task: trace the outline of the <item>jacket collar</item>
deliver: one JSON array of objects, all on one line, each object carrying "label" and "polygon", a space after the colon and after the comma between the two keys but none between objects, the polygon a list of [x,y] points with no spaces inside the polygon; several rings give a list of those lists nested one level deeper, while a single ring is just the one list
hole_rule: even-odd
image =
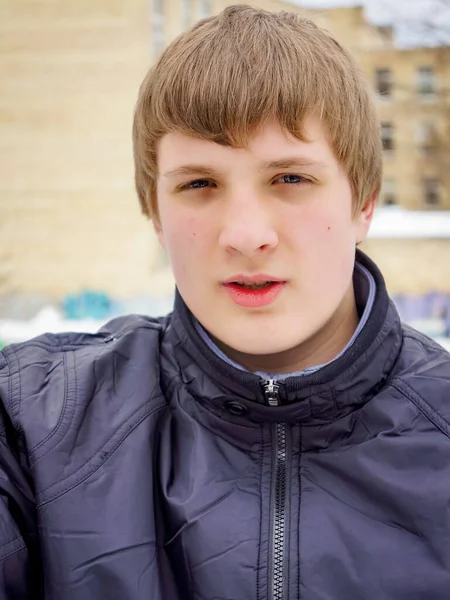
[{"label": "jacket collar", "polygon": [[280,386],[281,407],[268,406],[261,378],[256,375],[238,370],[221,359],[204,343],[195,326],[193,316],[177,291],[174,311],[167,334],[184,382],[194,396],[209,408],[227,400],[237,399],[250,420],[263,421],[294,421],[316,420],[322,422],[336,419],[368,401],[385,382],[396,360],[402,344],[402,328],[399,316],[387,292],[383,276],[377,267],[364,253],[356,250],[356,261],[369,270],[375,280],[377,291],[372,311],[365,326],[351,347],[339,358],[317,372],[305,376],[288,378]]}]

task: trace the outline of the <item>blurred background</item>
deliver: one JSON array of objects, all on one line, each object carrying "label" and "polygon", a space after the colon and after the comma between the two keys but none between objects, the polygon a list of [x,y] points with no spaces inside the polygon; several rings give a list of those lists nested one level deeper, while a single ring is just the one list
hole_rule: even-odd
[{"label": "blurred background", "polygon": [[[132,312],[158,316],[171,310],[174,286],[167,260],[157,243],[150,223],[141,215],[134,190],[131,135],[132,117],[138,89],[147,69],[172,39],[200,18],[219,12],[229,2],[218,0],[0,0],[0,345],[35,336],[44,331],[95,330],[111,317]],[[387,0],[345,1],[307,0],[293,4],[274,0],[248,2],[270,10],[293,10],[313,19],[317,24],[330,30],[353,52],[373,90],[379,112],[384,153],[384,181],[380,203],[365,250],[381,267],[391,294],[404,319],[450,348],[450,0],[397,0],[394,6]]]}]

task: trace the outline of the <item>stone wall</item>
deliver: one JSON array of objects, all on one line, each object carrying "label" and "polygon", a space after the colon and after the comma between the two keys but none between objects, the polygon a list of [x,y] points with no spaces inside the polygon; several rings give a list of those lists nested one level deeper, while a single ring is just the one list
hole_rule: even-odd
[{"label": "stone wall", "polygon": [[361,247],[378,265],[384,274],[387,286],[391,294],[422,294],[433,291],[450,293],[450,244],[448,239],[368,239]]},{"label": "stone wall", "polygon": [[56,297],[85,288],[105,290],[114,295],[125,295],[148,291],[158,293],[165,285],[161,277],[151,277],[161,258],[150,224],[141,215],[134,190],[131,135],[132,115],[139,85],[149,64],[150,48],[148,4],[145,0],[110,0],[103,2],[92,0],[2,0],[0,8],[0,251],[1,258],[0,283],[2,292],[43,292]]}]

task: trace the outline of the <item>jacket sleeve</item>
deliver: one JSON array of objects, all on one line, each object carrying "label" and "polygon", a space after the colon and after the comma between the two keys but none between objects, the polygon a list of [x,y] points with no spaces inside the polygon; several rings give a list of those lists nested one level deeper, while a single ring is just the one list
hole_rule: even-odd
[{"label": "jacket sleeve", "polygon": [[43,598],[40,580],[39,556],[36,521],[36,511],[31,482],[26,470],[19,434],[13,426],[8,409],[8,396],[10,387],[9,367],[4,355],[0,351],[0,600],[39,600]]}]

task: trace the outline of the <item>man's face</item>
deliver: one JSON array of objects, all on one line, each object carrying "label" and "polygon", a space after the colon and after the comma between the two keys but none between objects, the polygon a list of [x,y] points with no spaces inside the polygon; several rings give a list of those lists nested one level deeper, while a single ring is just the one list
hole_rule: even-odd
[{"label": "man's face", "polygon": [[[236,149],[176,133],[166,134],[159,143],[157,192],[159,217],[156,227],[160,241],[168,253],[179,292],[193,314],[213,337],[227,347],[249,355],[270,355],[286,351],[306,342],[322,330],[349,298],[352,288],[355,245],[366,237],[372,214],[371,205],[354,217],[351,186],[346,175],[334,156],[321,121],[313,116],[304,122],[309,142],[302,142],[286,133],[277,123],[267,123],[251,140],[247,149]],[[258,291],[242,285],[255,281],[274,281]]]}]

